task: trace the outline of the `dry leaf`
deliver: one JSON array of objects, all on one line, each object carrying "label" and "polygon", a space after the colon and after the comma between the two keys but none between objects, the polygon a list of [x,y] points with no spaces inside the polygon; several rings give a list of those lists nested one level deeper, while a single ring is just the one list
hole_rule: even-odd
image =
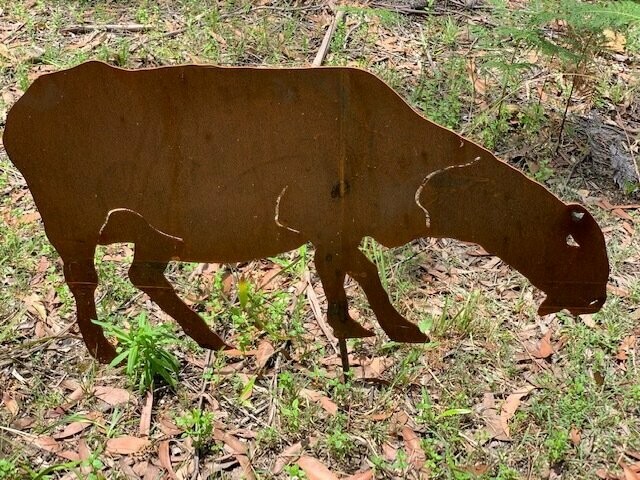
[{"label": "dry leaf", "polygon": [[490,438],[503,441],[510,441],[511,439],[508,434],[503,428],[501,415],[499,415],[495,403],[495,399],[493,394],[489,392],[485,393],[480,411],[480,414],[486,425],[486,430]]},{"label": "dry leaf", "polygon": [[61,457],[71,461],[80,461],[79,453],[68,450],[63,450],[63,446],[59,443],[53,438],[48,436],[40,436],[33,439],[33,444],[40,448],[44,450],[55,454]]},{"label": "dry leaf", "polygon": [[213,437],[217,440],[222,441],[225,445],[229,447],[230,454],[239,455],[247,455],[247,444],[240,441],[234,436],[218,428],[214,429]]},{"label": "dry leaf", "polygon": [[487,473],[489,469],[489,465],[488,465],[484,463],[475,463],[474,465],[462,468],[466,471],[473,474],[475,476],[481,476]]},{"label": "dry leaf", "polygon": [[624,480],[640,480],[640,478],[624,461],[620,461],[620,466],[622,467],[624,474]]},{"label": "dry leaf", "polygon": [[326,411],[332,415],[336,414],[338,410],[338,406],[328,397],[322,393],[314,390],[308,389],[302,389],[300,392],[300,396],[310,401],[317,403]]},{"label": "dry leaf", "polygon": [[46,323],[47,315],[46,309],[42,300],[35,292],[22,299],[27,309],[27,311]]},{"label": "dry leaf", "polygon": [[621,33],[615,32],[609,29],[605,29],[602,33],[606,39],[605,45],[608,49],[617,53],[625,53],[626,37]]},{"label": "dry leaf", "polygon": [[37,222],[41,217],[38,211],[34,211],[26,213],[25,213],[20,216],[18,223],[21,224],[27,224],[35,222]]},{"label": "dry leaf", "polygon": [[240,464],[242,471],[242,478],[245,480],[255,480],[256,476],[252,466],[247,456],[245,455],[236,455],[236,458]]},{"label": "dry leaf", "polygon": [[487,88],[486,82],[478,77],[475,61],[473,58],[469,58],[467,64],[467,71],[469,75],[472,84],[473,84],[475,92],[479,95],[485,95]]},{"label": "dry leaf", "polygon": [[[91,456],[91,451],[88,446],[84,438],[80,438],[78,441],[78,451],[80,459],[84,461],[88,460]],[[81,472],[85,475],[85,478],[89,478],[92,468],[88,462],[83,462],[80,468]]]},{"label": "dry leaf", "polygon": [[27,416],[15,420],[11,425],[11,427],[20,430],[25,430],[30,428],[36,421],[37,420],[33,417]]},{"label": "dry leaf", "polygon": [[90,412],[85,415],[86,420],[75,421],[67,425],[64,430],[58,433],[52,435],[53,439],[59,440],[71,437],[83,431],[99,418],[101,418],[101,414],[98,412]]},{"label": "dry leaf", "polygon": [[260,369],[264,368],[271,357],[274,354],[275,350],[273,346],[267,339],[261,341],[257,349],[256,354],[256,363],[258,368]]},{"label": "dry leaf", "polygon": [[402,428],[401,433],[405,444],[406,450],[409,456],[409,461],[418,471],[422,469],[426,461],[426,456],[421,446],[420,439],[412,429],[407,426]]},{"label": "dry leaf", "polygon": [[528,349],[529,353],[534,357],[539,359],[543,359],[547,358],[553,354],[554,352],[553,346],[551,344],[551,337],[552,333],[550,329],[534,347]]},{"label": "dry leaf", "polygon": [[106,452],[112,454],[120,454],[127,455],[135,453],[147,447],[150,443],[147,438],[141,438],[130,436],[121,436],[123,437],[113,438],[108,440],[106,446]]},{"label": "dry leaf", "polygon": [[169,440],[164,440],[159,443],[158,452],[158,456],[161,466],[167,471],[169,476],[174,480],[178,479],[172,467],[169,444]]},{"label": "dry leaf", "polygon": [[288,447],[280,453],[276,459],[272,472],[275,476],[282,472],[282,470],[296,458],[299,456],[302,450],[302,446],[300,442],[298,442]]},{"label": "dry leaf", "polygon": [[354,368],[356,378],[379,378],[386,369],[390,367],[394,363],[392,358],[386,357],[377,357],[368,362],[362,363],[361,368]]},{"label": "dry leaf", "polygon": [[334,474],[323,464],[318,460],[309,456],[302,456],[297,463],[303,470],[309,480],[338,480],[338,477]]},{"label": "dry leaf", "polygon": [[182,433],[184,431],[179,428],[168,418],[163,416],[158,421],[158,425],[161,431],[166,435],[170,437],[176,436]]},{"label": "dry leaf", "polygon": [[397,454],[397,450],[391,443],[387,442],[385,442],[382,446],[382,455],[384,459],[390,462],[391,462],[395,461]]},{"label": "dry leaf", "polygon": [[569,436],[569,437],[571,441],[574,446],[578,446],[580,444],[581,440],[581,432],[574,426],[570,429]]},{"label": "dry leaf", "polygon": [[510,438],[510,433],[508,424],[508,420],[512,418],[520,404],[522,398],[528,395],[528,394],[537,387],[530,385],[525,385],[515,391],[507,397],[501,408],[500,419],[501,426],[504,433],[507,438]]},{"label": "dry leaf", "polygon": [[637,339],[636,335],[629,335],[623,339],[621,343],[618,348],[617,354],[616,354],[615,358],[621,361],[626,361],[628,357],[628,352],[635,347]]},{"label": "dry leaf", "polygon": [[95,386],[93,392],[96,397],[105,402],[111,406],[115,406],[124,403],[129,402],[133,397],[128,391],[124,389],[106,386]]},{"label": "dry leaf", "polygon": [[372,469],[368,469],[367,471],[361,472],[356,473],[348,477],[346,477],[342,480],[373,480],[373,471]]},{"label": "dry leaf", "polygon": [[2,401],[5,407],[9,412],[12,416],[16,416],[19,412],[19,407],[17,401],[10,396],[8,392],[4,392],[2,397]]},{"label": "dry leaf", "polygon": [[150,432],[152,410],[153,404],[153,393],[150,389],[146,395],[146,400],[141,413],[139,428],[139,432],[141,436],[148,436]]}]

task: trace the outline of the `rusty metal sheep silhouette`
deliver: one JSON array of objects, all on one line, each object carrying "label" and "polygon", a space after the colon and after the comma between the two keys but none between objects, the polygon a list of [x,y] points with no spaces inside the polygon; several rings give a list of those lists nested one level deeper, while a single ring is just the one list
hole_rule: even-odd
[{"label": "rusty metal sheep silhouette", "polygon": [[3,140],[8,155],[26,179],[43,220],[47,236],[64,261],[64,276],[76,300],[78,327],[91,354],[103,363],[112,360],[116,352],[96,323],[94,251],[97,245],[133,241],[136,249],[128,277],[203,347],[219,350],[227,345],[177,295],[163,274],[168,261],[240,262],[279,254],[311,241],[315,248],[315,264],[328,301],[328,321],[338,339],[373,335],[350,317],[343,283],[347,273],[361,285],[382,329],[393,341],[422,342],[426,337],[394,309],[380,281],[376,267],[357,248],[366,235],[391,248],[421,237],[450,237],[479,244],[522,273],[547,295],[538,312],[545,315],[565,308],[574,314],[598,311],[604,303],[609,269],[603,234],[591,215],[579,204],[567,204],[478,145],[423,118],[376,76],[353,68],[226,68],[190,65],[129,71],[90,61],[78,67],[39,77],[8,114]]}]

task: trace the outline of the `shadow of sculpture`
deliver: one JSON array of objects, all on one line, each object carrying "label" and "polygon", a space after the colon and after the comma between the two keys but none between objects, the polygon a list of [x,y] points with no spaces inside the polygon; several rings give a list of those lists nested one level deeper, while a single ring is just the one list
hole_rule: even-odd
[{"label": "shadow of sculpture", "polygon": [[78,325],[91,355],[104,362],[114,359],[115,350],[92,319],[96,319],[94,253],[97,245],[133,241],[136,250],[128,277],[203,347],[221,349],[227,346],[177,295],[163,274],[168,261],[239,262],[279,254],[311,241],[315,248],[315,264],[328,301],[327,319],[338,339],[373,335],[349,317],[344,282],[347,273],[361,285],[382,329],[393,341],[422,342],[426,337],[394,309],[380,281],[376,267],[358,249],[363,237],[368,236],[391,248],[421,237],[450,237],[477,243],[516,269],[547,295],[539,310],[541,315],[565,309],[577,314],[597,311],[604,303],[609,268],[603,235],[593,218],[581,205],[563,203],[548,191],[479,146],[421,117],[382,81],[365,71],[348,68],[310,68],[286,69],[224,68],[192,65],[129,71],[90,61],[77,67],[38,78],[9,112],[3,140],[10,159],[24,175],[42,217],[48,238],[62,257],[65,278],[76,300]]}]

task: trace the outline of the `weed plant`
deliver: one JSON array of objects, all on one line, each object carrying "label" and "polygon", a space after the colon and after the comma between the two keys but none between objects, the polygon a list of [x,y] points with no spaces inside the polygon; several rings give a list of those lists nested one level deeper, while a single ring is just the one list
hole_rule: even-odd
[{"label": "weed plant", "polygon": [[176,418],[176,425],[184,430],[184,435],[192,439],[194,447],[198,450],[202,450],[210,442],[214,428],[214,413],[195,408]]},{"label": "weed plant", "polygon": [[165,346],[178,341],[167,324],[154,325],[150,324],[145,313],[141,313],[136,318],[128,331],[109,322],[93,321],[98,325],[102,327],[107,335],[114,336],[118,342],[118,356],[111,362],[111,366],[118,366],[121,362],[126,361],[126,374],[131,384],[138,388],[139,393],[143,393],[152,387],[156,378],[161,377],[170,387],[175,387],[177,382],[176,378],[180,365],[177,359]]}]

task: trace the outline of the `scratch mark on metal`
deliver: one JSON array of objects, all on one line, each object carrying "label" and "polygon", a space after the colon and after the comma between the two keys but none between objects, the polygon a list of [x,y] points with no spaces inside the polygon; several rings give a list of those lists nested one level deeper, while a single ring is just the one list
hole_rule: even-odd
[{"label": "scratch mark on metal", "polygon": [[420,196],[423,189],[431,178],[448,170],[456,168],[462,168],[470,166],[480,160],[481,160],[481,157],[477,157],[469,162],[463,164],[448,166],[444,168],[434,171],[428,174],[423,180],[421,184],[416,191],[414,199],[416,204],[425,214],[426,225],[428,229],[430,226],[430,215],[427,209],[420,202]]},{"label": "scratch mark on metal", "polygon": [[275,222],[279,227],[284,228],[299,235],[300,231],[299,231],[281,223],[279,219],[280,211],[280,203],[284,195],[288,188],[288,185],[283,188],[276,201],[275,210],[275,214],[274,218]]}]

